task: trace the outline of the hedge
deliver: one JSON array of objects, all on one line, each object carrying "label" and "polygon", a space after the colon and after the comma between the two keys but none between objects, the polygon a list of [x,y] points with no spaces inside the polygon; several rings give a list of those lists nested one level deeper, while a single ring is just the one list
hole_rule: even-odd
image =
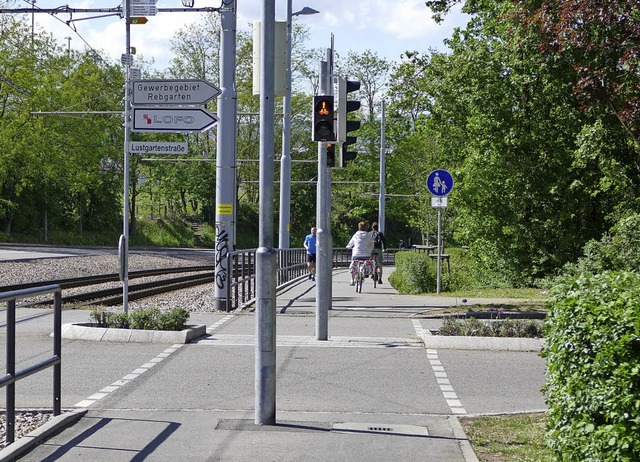
[{"label": "hedge", "polygon": [[421,253],[413,251],[403,251],[395,254],[395,271],[390,275],[389,280],[393,287],[402,294],[415,294],[436,292],[437,287],[437,268],[426,253]]},{"label": "hedge", "polygon": [[559,461],[640,461],[640,274],[628,272],[606,272],[598,275],[582,275],[563,282],[552,289],[549,301],[549,313],[545,322],[544,333],[546,341],[542,354],[547,364],[547,382],[544,388],[546,401],[549,407],[548,443]]}]

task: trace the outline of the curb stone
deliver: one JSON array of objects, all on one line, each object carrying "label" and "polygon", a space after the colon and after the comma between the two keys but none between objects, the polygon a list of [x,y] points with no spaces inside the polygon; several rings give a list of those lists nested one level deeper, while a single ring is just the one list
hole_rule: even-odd
[{"label": "curb stone", "polygon": [[189,326],[185,329],[181,331],[169,331],[125,329],[93,327],[90,323],[71,323],[62,325],[62,339],[68,339],[79,340],[121,342],[130,343],[187,343],[194,339],[206,335],[206,325],[202,324]]},{"label": "curb stone", "polygon": [[54,434],[66,427],[72,425],[82,418],[88,412],[87,408],[66,412],[52,418],[47,422],[3,449],[0,452],[0,461],[14,461]]}]

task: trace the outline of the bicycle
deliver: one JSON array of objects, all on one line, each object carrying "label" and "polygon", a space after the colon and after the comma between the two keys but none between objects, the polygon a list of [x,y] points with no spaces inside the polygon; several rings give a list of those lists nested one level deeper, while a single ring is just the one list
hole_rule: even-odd
[{"label": "bicycle", "polygon": [[358,259],[353,261],[356,263],[356,266],[354,274],[354,279],[356,292],[361,293],[362,291],[362,287],[364,279],[368,277],[367,270],[367,264],[370,268],[373,262],[369,259]]},{"label": "bicycle", "polygon": [[372,275],[373,285],[375,289],[379,280],[379,266],[377,260],[378,259],[373,258],[373,271]]}]

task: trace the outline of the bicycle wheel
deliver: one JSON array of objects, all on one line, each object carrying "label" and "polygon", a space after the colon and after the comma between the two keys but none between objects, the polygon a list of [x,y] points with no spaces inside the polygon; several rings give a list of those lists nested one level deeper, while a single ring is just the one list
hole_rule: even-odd
[{"label": "bicycle wheel", "polygon": [[372,276],[373,284],[374,288],[378,287],[377,286],[378,278],[378,265],[376,264],[374,264]]},{"label": "bicycle wheel", "polygon": [[359,293],[363,292],[362,291],[362,287],[364,279],[364,265],[360,263],[358,270],[356,286],[356,291]]}]

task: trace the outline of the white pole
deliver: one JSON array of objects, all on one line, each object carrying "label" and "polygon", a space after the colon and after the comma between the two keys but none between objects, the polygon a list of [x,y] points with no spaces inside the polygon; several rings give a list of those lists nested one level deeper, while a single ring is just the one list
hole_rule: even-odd
[{"label": "white pole", "polygon": [[385,101],[382,101],[381,108],[381,136],[380,159],[380,187],[379,206],[378,223],[380,232],[384,233],[385,229],[385,187],[386,154],[385,133]]}]

